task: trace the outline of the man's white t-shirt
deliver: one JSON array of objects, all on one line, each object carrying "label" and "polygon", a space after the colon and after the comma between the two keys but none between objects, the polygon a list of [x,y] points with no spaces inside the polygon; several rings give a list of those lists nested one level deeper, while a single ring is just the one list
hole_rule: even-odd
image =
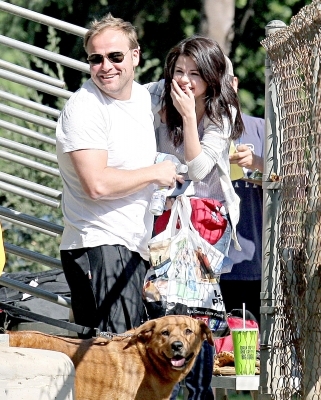
[{"label": "man's white t-shirt", "polygon": [[108,151],[108,166],[120,169],[133,170],[153,165],[156,153],[156,145],[151,107],[151,100],[148,90],[134,81],[130,100],[126,101],[115,100],[102,93],[90,78],[67,102],[59,118],[56,131],[58,161],[63,184],[62,210],[63,210],[65,226],[60,247],[61,250],[119,244],[125,246],[130,250],[139,252],[144,259],[148,260],[148,250],[147,243],[151,236],[153,223],[153,215],[149,212],[148,207],[154,185],[149,185],[144,189],[125,197],[113,200],[107,199],[92,200],[83,190],[68,153],[74,151],[82,149],[100,149]]}]

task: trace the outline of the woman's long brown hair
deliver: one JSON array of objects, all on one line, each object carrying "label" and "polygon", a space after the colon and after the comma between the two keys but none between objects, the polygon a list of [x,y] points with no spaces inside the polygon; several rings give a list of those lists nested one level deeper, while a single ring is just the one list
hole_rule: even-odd
[{"label": "woman's long brown hair", "polygon": [[[166,114],[166,120],[169,136],[175,146],[179,146],[183,141],[183,124],[181,116],[174,106],[170,93],[172,80],[174,75],[175,65],[179,56],[184,55],[192,58],[196,65],[200,75],[207,85],[205,104],[205,112],[208,118],[219,128],[223,129],[223,115],[227,116],[232,127],[232,131],[231,138],[234,140],[241,136],[244,130],[239,101],[236,93],[232,87],[227,74],[227,68],[224,55],[220,47],[217,42],[202,36],[196,35],[185,39],[171,49],[166,58],[164,71],[165,85],[162,101],[162,107]],[[234,123],[231,112],[231,105],[235,108],[237,112]]]}]

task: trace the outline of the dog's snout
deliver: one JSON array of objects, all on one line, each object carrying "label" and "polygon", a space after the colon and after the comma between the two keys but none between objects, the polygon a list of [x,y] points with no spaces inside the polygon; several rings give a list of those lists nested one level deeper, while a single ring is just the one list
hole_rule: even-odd
[{"label": "dog's snout", "polygon": [[177,341],[173,342],[171,346],[173,351],[181,351],[183,348],[183,343],[180,341]]}]

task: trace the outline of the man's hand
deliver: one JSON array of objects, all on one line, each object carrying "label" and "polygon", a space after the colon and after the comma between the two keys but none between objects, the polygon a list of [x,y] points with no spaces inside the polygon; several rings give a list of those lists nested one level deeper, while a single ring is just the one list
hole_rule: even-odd
[{"label": "man's hand", "polygon": [[233,154],[229,156],[230,163],[233,164],[237,164],[238,166],[246,168],[252,170],[252,171],[256,169],[260,171],[261,172],[263,172],[263,158],[254,154],[252,150],[245,144],[241,144],[237,146],[237,151]]}]

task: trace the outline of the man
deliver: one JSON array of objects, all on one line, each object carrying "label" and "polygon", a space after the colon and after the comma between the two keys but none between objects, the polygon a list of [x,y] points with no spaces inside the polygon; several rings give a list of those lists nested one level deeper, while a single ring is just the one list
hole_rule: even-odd
[{"label": "man", "polygon": [[[227,312],[235,308],[242,309],[242,304],[245,303],[246,309],[252,312],[252,313],[260,323],[260,303],[261,281],[262,255],[262,229],[263,207],[263,193],[261,185],[239,179],[232,182],[236,193],[240,198],[240,218],[237,228],[237,236],[242,249],[241,251],[235,251],[234,246],[230,246],[229,256],[234,264],[230,273],[221,275],[220,283],[221,289]],[[242,114],[243,122],[245,126],[245,131],[237,142],[237,152],[230,156],[230,162],[236,164],[245,169],[248,177],[254,170],[263,171],[264,134],[264,119],[257,118]],[[238,79],[234,75],[232,64],[230,60],[226,58],[227,64],[232,86],[237,92],[238,84]]]},{"label": "man", "polygon": [[56,133],[58,162],[63,182],[63,192],[62,207],[65,225],[60,248],[62,265],[71,291],[72,310],[77,324],[102,330],[120,333],[139,325],[145,320],[142,292],[143,281],[148,265],[148,251],[147,244],[152,232],[153,215],[147,210],[154,184],[173,187],[176,181],[175,164],[170,161],[154,164],[156,148],[150,97],[147,90],[134,81],[134,71],[139,62],[140,52],[135,29],[131,24],[108,14],[99,21],[94,21],[84,37],[84,47],[88,55],[91,77],[67,102],[58,121]]}]

